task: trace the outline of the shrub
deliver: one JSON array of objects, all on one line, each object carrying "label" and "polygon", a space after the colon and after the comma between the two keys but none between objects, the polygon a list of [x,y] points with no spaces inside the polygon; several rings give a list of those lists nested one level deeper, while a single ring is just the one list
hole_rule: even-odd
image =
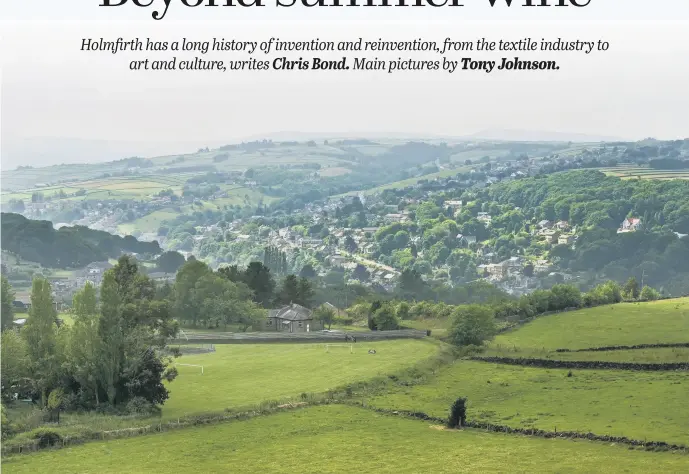
[{"label": "shrub", "polygon": [[450,428],[456,428],[464,426],[466,422],[466,403],[467,399],[459,397],[453,404],[450,409],[447,425]]},{"label": "shrub", "polygon": [[451,327],[448,334],[451,343],[457,346],[475,345],[479,346],[494,336],[496,329],[493,310],[487,306],[474,304],[472,305],[459,306],[453,311]]},{"label": "shrub", "polygon": [[127,403],[126,408],[126,413],[132,415],[149,415],[157,413],[160,409],[160,408],[142,397],[134,397]]},{"label": "shrub", "polygon": [[63,440],[60,434],[50,429],[40,428],[35,430],[32,437],[38,441],[38,447],[43,448],[54,446]]},{"label": "shrub", "polygon": [[654,301],[660,299],[660,293],[654,289],[648,286],[644,286],[640,293],[639,298],[642,301]]},{"label": "shrub", "polygon": [[381,307],[377,309],[373,315],[373,322],[377,330],[394,330],[399,328],[399,321],[396,314],[395,308],[389,303],[384,303]]},{"label": "shrub", "polygon": [[13,433],[12,427],[7,416],[5,406],[0,404],[1,415],[1,419],[0,424],[2,440],[12,435]]}]

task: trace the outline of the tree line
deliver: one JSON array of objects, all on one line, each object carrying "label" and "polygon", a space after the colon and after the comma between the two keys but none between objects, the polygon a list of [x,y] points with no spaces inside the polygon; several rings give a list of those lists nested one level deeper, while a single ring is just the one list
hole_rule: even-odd
[{"label": "tree line", "polygon": [[73,324],[59,324],[50,283],[45,278],[35,278],[32,285],[29,315],[21,330],[6,321],[5,306],[11,295],[3,276],[2,389],[2,399],[5,404],[17,398],[34,400],[41,408],[54,409],[107,410],[119,413],[149,411],[164,403],[170,394],[162,381],[173,381],[177,374],[164,350],[167,340],[177,333],[178,327],[168,302],[157,298],[155,282],[139,271],[136,261],[129,257],[122,257],[115,266],[104,274],[99,296],[96,288],[89,283],[74,295],[72,311]]},{"label": "tree line", "polygon": [[480,346],[494,336],[498,330],[498,322],[513,324],[545,314],[559,311],[592,307],[629,301],[652,301],[662,298],[658,291],[648,286],[640,287],[635,278],[631,278],[623,285],[613,281],[607,281],[584,293],[575,286],[566,284],[557,284],[547,290],[537,290],[513,300],[493,300],[489,302],[454,305],[424,301],[411,302],[402,300],[378,301],[371,303],[360,302],[348,308],[347,312],[353,320],[362,320],[368,318],[368,327],[373,330],[388,330],[406,326],[405,321],[448,321],[449,328],[445,340],[457,346]]},{"label": "tree line", "polygon": [[50,268],[79,268],[94,262],[106,261],[110,258],[118,258],[123,252],[153,255],[162,253],[158,242],[141,242],[132,236],[121,237],[102,231],[93,230],[83,226],[65,227],[56,230],[50,221],[30,220],[19,214],[1,213],[2,227],[2,250],[14,253],[24,260],[35,262]]}]

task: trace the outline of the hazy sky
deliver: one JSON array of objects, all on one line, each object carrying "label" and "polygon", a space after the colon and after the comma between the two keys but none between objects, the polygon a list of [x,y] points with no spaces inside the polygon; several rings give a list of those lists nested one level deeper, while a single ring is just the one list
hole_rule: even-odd
[{"label": "hazy sky", "polygon": [[[22,164],[21,140],[30,137],[62,137],[147,143],[147,150],[165,152],[172,142],[218,143],[279,131],[328,132],[387,132],[459,136],[485,129],[520,129],[561,131],[628,138],[684,138],[689,136],[689,60],[689,2],[668,0],[593,0],[587,8],[490,8],[487,0],[465,0],[462,8],[276,8],[272,0],[264,8],[188,8],[173,0],[163,22],[151,19],[152,11],[163,6],[163,0],[154,0],[154,7],[138,8],[128,3],[123,7],[99,8],[100,0],[59,1],[37,0],[18,2],[2,1],[0,31],[2,69],[1,112],[3,169]],[[80,52],[81,42],[83,38],[134,38],[211,40],[217,38],[259,41],[275,37],[285,40],[305,40],[315,36],[323,40],[424,38],[441,42],[447,37],[468,42],[477,38],[517,40],[523,37],[611,42],[608,52],[517,53],[523,59],[558,59],[560,71],[483,73],[470,71],[414,73],[284,71],[240,72],[129,72],[130,59],[192,58],[197,54]],[[515,53],[454,53],[454,60],[466,56],[492,61]],[[419,53],[377,54],[382,58],[435,59]],[[247,59],[244,53],[212,53],[204,59]],[[313,53],[284,53],[289,58],[311,57]],[[363,51],[350,56],[376,57]]]}]

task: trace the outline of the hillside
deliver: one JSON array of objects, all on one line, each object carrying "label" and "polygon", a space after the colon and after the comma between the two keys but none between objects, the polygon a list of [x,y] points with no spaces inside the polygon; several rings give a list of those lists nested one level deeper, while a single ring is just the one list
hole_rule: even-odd
[{"label": "hillside", "polygon": [[689,431],[686,424],[686,395],[689,384],[689,298],[681,298],[643,303],[623,303],[541,316],[532,321],[497,336],[484,351],[442,368],[425,382],[410,388],[401,384],[382,394],[367,398],[366,403],[380,408],[420,412],[439,417],[445,416],[448,408],[458,396],[467,397],[472,419],[522,429],[536,428],[552,432],[571,431],[609,436],[623,436],[634,439],[654,439],[685,444],[689,443]]},{"label": "hillside", "polygon": [[689,298],[680,298],[649,302],[625,303],[602,306],[540,317],[518,329],[497,336],[491,347],[496,348],[501,347],[508,351],[527,348],[551,351],[562,348],[579,350],[583,349],[619,345],[629,346],[655,344],[689,343]]},{"label": "hillside", "polygon": [[157,242],[141,242],[131,236],[122,237],[80,226],[70,227],[62,227],[57,231],[51,222],[28,219],[18,214],[1,213],[2,250],[14,253],[24,260],[35,262],[47,267],[58,268],[73,268],[82,267],[91,263],[118,257],[123,253],[131,253],[155,255],[162,252]]},{"label": "hillside", "polygon": [[[120,471],[164,472],[172,459],[178,472],[215,471],[232,464],[236,472],[255,472],[270,464],[272,473],[298,471],[307,455],[313,472],[351,472],[362,469],[377,472],[415,472],[501,471],[508,463],[515,472],[541,472],[546,464],[549,470],[567,472],[684,472],[689,464],[687,452],[689,437],[685,420],[689,373],[685,370],[667,370],[660,366],[626,370],[613,368],[545,368],[525,366],[538,350],[547,350],[555,357],[555,347],[590,348],[605,345],[678,342],[687,334],[689,299],[612,305],[544,316],[498,337],[483,355],[450,359],[447,354],[430,358],[434,346],[420,341],[355,344],[354,351],[324,352],[321,345],[289,345],[285,344],[222,346],[215,352],[181,357],[180,379],[172,383],[171,403],[163,408],[163,419],[130,419],[135,428],[111,431],[93,443],[33,454],[4,457],[3,468],[10,472],[31,472],[57,462],[55,472]],[[468,399],[467,424],[460,431],[444,427],[448,409],[459,396]],[[509,344],[518,363],[496,363],[482,358]],[[64,414],[72,434],[84,430],[93,419]],[[605,353],[629,354],[650,349],[597,351],[597,360],[605,360]],[[348,385],[321,394],[317,391],[350,381]],[[230,379],[235,390],[218,390]],[[204,418],[187,417],[204,409]],[[211,415],[225,408],[222,420]],[[283,377],[287,385],[268,383]],[[67,434],[66,425],[53,431]],[[308,368],[323,375],[314,378]],[[210,402],[198,405],[199,396]],[[108,467],[114,458],[117,468]]]}]

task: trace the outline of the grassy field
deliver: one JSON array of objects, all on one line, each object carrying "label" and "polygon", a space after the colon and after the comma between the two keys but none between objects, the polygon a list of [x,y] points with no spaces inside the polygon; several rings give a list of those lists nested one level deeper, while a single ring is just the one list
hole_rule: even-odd
[{"label": "grassy field", "polygon": [[118,232],[125,234],[131,234],[137,231],[143,233],[148,233],[157,232],[164,221],[174,219],[180,215],[187,214],[191,214],[196,211],[207,209],[217,211],[225,206],[238,205],[255,205],[261,202],[268,204],[277,198],[270,197],[263,194],[257,190],[235,185],[227,185],[223,190],[227,193],[227,197],[212,200],[200,201],[201,206],[197,205],[194,206],[188,205],[181,206],[178,211],[173,206],[166,208],[157,210],[145,216],[139,218],[134,221],[118,225]]},{"label": "grassy field", "polygon": [[445,416],[454,400],[460,396],[468,398],[468,418],[516,427],[534,427],[546,430],[592,432],[598,434],[689,444],[689,406],[686,401],[689,390],[689,373],[576,370],[568,377],[568,370],[551,370],[466,361],[460,361],[444,369],[430,383],[413,387],[399,387],[387,394],[374,397],[366,401],[375,406],[405,410],[421,411],[434,416]]},{"label": "grassy field", "polygon": [[[119,178],[107,178],[81,181],[46,187],[34,188],[12,193],[3,193],[1,199],[3,203],[13,199],[30,199],[33,192],[38,192],[54,200],[81,200],[104,199],[138,199],[153,195],[165,189],[171,189],[177,193],[180,193],[185,180],[193,175],[181,174],[172,176],[160,175],[147,175]],[[86,195],[74,196],[76,192],[84,189]],[[61,198],[56,195],[62,191],[66,196]]]},{"label": "grassy field", "polygon": [[[306,392],[322,392],[350,382],[371,378],[377,375],[391,373],[433,355],[438,347],[431,342],[414,340],[399,340],[370,343],[356,343],[353,355],[346,346],[326,353],[323,344],[238,344],[216,345],[216,353],[182,356],[177,363],[204,365],[204,375],[197,367],[178,366],[179,377],[168,386],[171,394],[163,409],[164,417],[177,417],[198,412],[221,411],[228,407],[238,407],[267,400],[296,396]],[[369,348],[375,348],[376,354],[368,354]]]},{"label": "grassy field", "polygon": [[92,444],[12,459],[3,463],[3,473],[43,473],[49,465],[51,473],[82,473],[227,472],[316,473],[365,472],[385,473],[527,472],[599,472],[614,473],[685,472],[689,466],[689,456],[678,454],[631,451],[623,447],[583,441],[551,440],[490,433],[474,430],[445,430],[423,422],[380,415],[363,409],[341,406],[323,406],[275,414],[245,421]]},{"label": "grassy field", "polygon": [[376,194],[388,189],[400,189],[417,184],[420,181],[453,176],[459,173],[465,172],[470,170],[471,166],[464,166],[455,168],[443,170],[438,172],[394,182],[379,186],[363,191],[353,191],[340,196],[364,194],[369,195]]},{"label": "grassy field", "polygon": [[128,223],[118,225],[118,231],[125,234],[131,234],[136,231],[144,233],[157,232],[161,225],[166,220],[171,220],[177,217],[180,213],[172,209],[162,209],[153,212],[145,216]]},{"label": "grassy field", "polygon": [[610,176],[616,176],[625,179],[658,179],[662,180],[675,179],[689,179],[689,170],[662,170],[645,167],[640,167],[633,165],[619,165],[621,166],[606,168],[599,168],[599,170]]},{"label": "grassy field", "polygon": [[496,337],[492,346],[553,350],[558,348],[579,349],[605,346],[689,342],[689,297],[644,303],[627,303],[580,310],[541,317],[514,331],[507,332]]}]

